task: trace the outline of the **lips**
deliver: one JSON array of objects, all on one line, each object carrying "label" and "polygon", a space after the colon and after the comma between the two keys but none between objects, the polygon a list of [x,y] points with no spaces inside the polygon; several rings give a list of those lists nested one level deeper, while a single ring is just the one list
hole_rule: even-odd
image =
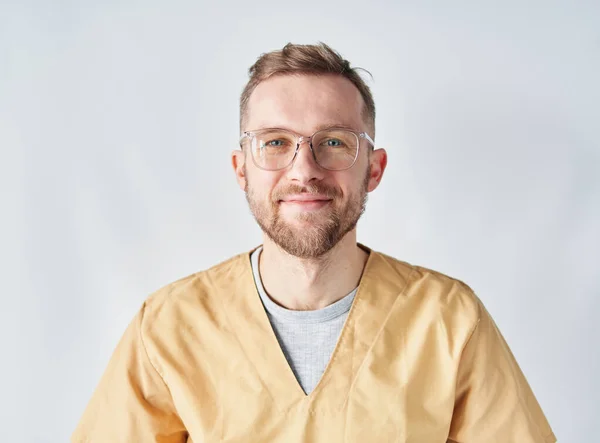
[{"label": "lips", "polygon": [[284,198],[281,201],[288,203],[301,203],[318,202],[322,202],[332,200],[329,197],[320,195],[292,195]]}]

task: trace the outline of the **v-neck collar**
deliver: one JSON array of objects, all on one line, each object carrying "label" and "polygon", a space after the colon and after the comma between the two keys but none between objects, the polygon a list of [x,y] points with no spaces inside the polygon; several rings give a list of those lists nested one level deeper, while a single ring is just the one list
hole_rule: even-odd
[{"label": "v-neck collar", "polygon": [[266,391],[270,393],[275,405],[283,412],[299,404],[311,409],[318,407],[319,411],[338,411],[343,407],[353,382],[371,346],[384,324],[393,304],[406,288],[410,269],[400,273],[388,263],[389,258],[360,244],[369,254],[353,303],[327,366],[315,388],[308,395],[304,392],[287,361],[274,332],[255,285],[250,260],[251,253],[259,247],[234,258],[229,279],[222,289],[224,309],[244,353],[253,366]]}]

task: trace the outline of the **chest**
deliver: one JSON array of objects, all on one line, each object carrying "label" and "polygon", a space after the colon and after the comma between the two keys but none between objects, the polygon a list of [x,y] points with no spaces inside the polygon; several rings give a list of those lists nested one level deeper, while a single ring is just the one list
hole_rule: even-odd
[{"label": "chest", "polygon": [[178,337],[179,349],[186,358],[166,362],[164,369],[165,377],[179,413],[194,442],[380,442],[445,443],[452,415],[460,342],[449,339],[444,320],[433,311],[408,315],[407,307],[395,306],[376,324],[368,314],[349,316],[340,333],[332,354],[315,388],[307,396],[303,391],[267,319],[257,318],[257,323],[249,324],[224,321],[214,330],[191,330]]}]

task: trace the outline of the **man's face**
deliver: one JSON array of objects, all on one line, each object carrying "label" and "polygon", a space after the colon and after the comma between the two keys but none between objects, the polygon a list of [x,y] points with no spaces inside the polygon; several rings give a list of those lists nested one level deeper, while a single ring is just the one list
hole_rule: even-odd
[{"label": "man's face", "polygon": [[[292,255],[303,258],[314,258],[322,256],[337,244],[346,234],[354,229],[365,208],[368,193],[377,186],[385,165],[385,152],[381,149],[369,155],[370,145],[362,139],[358,157],[352,168],[342,171],[331,171],[323,169],[315,162],[307,143],[302,144],[293,164],[280,171],[264,171],[255,165],[249,150],[234,152],[233,161],[240,185],[244,189],[251,211],[264,233],[284,250]],[[346,127],[358,131],[367,131],[362,115],[363,101],[359,92],[351,82],[340,76],[277,76],[259,84],[250,97],[244,130],[256,130],[266,128],[278,128],[287,129],[303,136],[309,136],[318,130],[328,127]]]}]

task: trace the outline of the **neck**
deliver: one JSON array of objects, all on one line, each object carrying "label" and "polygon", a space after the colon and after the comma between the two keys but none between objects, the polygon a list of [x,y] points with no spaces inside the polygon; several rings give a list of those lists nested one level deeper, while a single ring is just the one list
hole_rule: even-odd
[{"label": "neck", "polygon": [[303,259],[290,255],[265,236],[263,243],[263,249],[260,256],[259,269],[263,285],[270,298],[283,307],[294,310],[314,310],[323,308],[339,300],[349,293],[358,285],[369,254],[358,246],[356,240],[356,229],[346,235],[335,247],[322,257],[311,259]]}]

